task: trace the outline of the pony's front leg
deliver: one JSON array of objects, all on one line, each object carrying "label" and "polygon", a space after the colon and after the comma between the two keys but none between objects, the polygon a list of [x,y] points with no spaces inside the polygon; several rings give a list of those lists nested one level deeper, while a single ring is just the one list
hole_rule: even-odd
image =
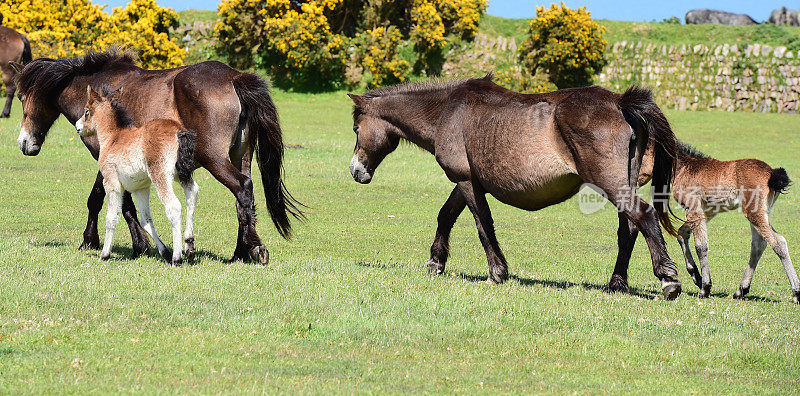
[{"label": "pony's front leg", "polygon": [[100,256],[100,260],[106,260],[110,257],[113,241],[114,232],[118,222],[121,212],[123,192],[120,184],[113,181],[106,180],[104,183],[109,202],[106,215],[106,225],[105,236],[102,251]]},{"label": "pony's front leg", "polygon": [[106,194],[103,185],[103,178],[102,174],[99,170],[87,201],[88,215],[87,223],[83,235],[83,241],[78,250],[100,249],[100,244],[98,230],[97,226],[99,214],[101,210]]},{"label": "pony's front leg", "polygon": [[461,212],[463,211],[466,205],[465,198],[457,185],[452,191],[449,197],[440,210],[437,218],[438,224],[434,241],[430,250],[430,257],[427,263],[428,271],[433,274],[440,274],[444,272],[446,263],[449,256],[449,238],[452,228]]},{"label": "pony's front leg", "polygon": [[193,224],[193,219],[194,213],[198,199],[199,191],[199,187],[193,179],[191,179],[186,183],[183,186],[186,198],[187,209],[186,222],[183,238],[185,243],[185,252],[186,258],[190,261],[194,259],[195,255]]},{"label": "pony's front leg", "polygon": [[486,193],[475,180],[471,182],[459,182],[458,185],[459,190],[464,198],[467,206],[473,214],[477,227],[480,240],[485,250],[489,267],[489,275],[487,282],[500,284],[507,280],[509,276],[506,260],[499,246],[494,230],[493,221],[488,203],[485,196]]}]

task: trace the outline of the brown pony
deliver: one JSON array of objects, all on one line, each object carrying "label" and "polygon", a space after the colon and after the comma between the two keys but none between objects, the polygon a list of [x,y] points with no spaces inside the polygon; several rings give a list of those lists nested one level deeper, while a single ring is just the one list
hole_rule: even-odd
[{"label": "brown pony", "polygon": [[[742,298],[748,293],[754,271],[768,243],[780,259],[789,279],[793,295],[793,302],[800,304],[800,282],[792,264],[785,238],[772,227],[769,214],[777,199],[790,185],[791,181],[783,168],[772,168],[764,162],[756,159],[745,159],[730,161],[721,161],[707,156],[693,148],[679,142],[676,173],[673,184],[673,196],[686,211],[686,222],[679,228],[677,238],[684,255],[687,270],[700,290],[699,297],[708,298],[712,285],[708,262],[707,223],[718,214],[740,208],[751,225],[751,254],[744,276],[733,298]],[[653,153],[651,144],[645,155],[639,177],[639,185],[645,185],[651,178]],[[693,233],[696,254],[700,262],[700,272],[695,264],[688,241]]]},{"label": "brown pony", "polygon": [[[98,94],[90,85],[87,89],[88,101],[83,115],[74,125],[82,138],[96,135],[100,146],[98,162],[103,179],[104,189],[109,201],[106,219],[106,233],[100,259],[105,260],[110,257],[114,231],[118,221],[122,203],[123,191],[133,193],[141,212],[141,223],[154,240],[162,257],[174,266],[182,264],[181,205],[172,188],[172,181],[177,179],[183,186],[187,203],[186,231],[184,236],[187,260],[192,260],[194,256],[193,216],[198,196],[198,186],[192,178],[194,167],[194,133],[185,129],[180,123],[173,120],[161,119],[150,120],[141,127],[135,127],[127,111],[119,101],[119,91],[111,94],[107,88]],[[154,227],[149,205],[150,184],[155,184],[157,193],[163,204],[172,229],[174,251],[170,252],[158,235]]]},{"label": "brown pony", "polygon": [[25,65],[30,62],[32,58],[31,48],[26,36],[9,27],[4,26],[0,26],[0,71],[6,90],[6,101],[5,106],[0,114],[0,118],[8,118],[10,114],[13,98],[17,88],[15,82],[16,73],[21,69],[16,65],[20,62]]},{"label": "brown pony", "polygon": [[448,178],[456,185],[438,215],[438,226],[428,262],[429,272],[443,273],[449,253],[449,234],[458,216],[467,206],[473,214],[489,266],[489,282],[501,283],[508,278],[507,264],[494,232],[493,221],[485,195],[489,193],[504,203],[528,210],[537,210],[563,201],[576,194],[583,183],[590,183],[603,191],[620,210],[618,238],[619,252],[614,273],[609,284],[610,291],[627,290],[627,266],[638,230],[642,231],[650,249],[655,274],[661,281],[665,298],[674,299],[681,293],[675,265],[669,258],[658,220],[671,231],[666,205],[655,204],[657,211],[633,193],[641,159],[649,139],[656,140],[655,185],[667,190],[672,180],[675,139],[668,122],[646,89],[631,88],[622,95],[597,87],[562,90],[546,94],[526,95],[507,90],[493,83],[489,75],[483,78],[447,83],[410,84],[371,91],[362,96],[349,95],[354,102],[354,131],[357,136],[350,168],[353,178],[360,183],[369,183],[382,160],[404,139],[432,153]]},{"label": "brown pony", "polygon": [[[301,213],[296,207],[282,180],[283,141],[277,113],[265,83],[255,75],[238,71],[220,62],[212,61],[167,70],[147,70],[137,67],[132,56],[112,50],[105,52],[90,52],[84,57],[56,59],[39,58],[26,65],[17,78],[24,112],[18,144],[24,155],[37,155],[50,128],[61,113],[73,124],[83,115],[87,86],[124,87],[121,103],[130,111],[134,124],[141,125],[150,120],[160,118],[176,120],[196,133],[195,164],[205,168],[235,195],[239,226],[237,244],[232,259],[253,260],[266,264],[269,253],[256,232],[256,217],[251,174],[251,159],[256,150],[269,214],[280,235],[289,238],[291,230],[289,215],[300,217]],[[99,171],[88,200],[89,215],[81,248],[98,248],[97,217],[103,203],[102,175]],[[124,193],[122,211],[131,231],[135,257],[147,251],[149,247],[146,235],[136,218],[136,211],[129,193]],[[99,154],[99,146],[96,136],[81,139],[96,159]]]}]

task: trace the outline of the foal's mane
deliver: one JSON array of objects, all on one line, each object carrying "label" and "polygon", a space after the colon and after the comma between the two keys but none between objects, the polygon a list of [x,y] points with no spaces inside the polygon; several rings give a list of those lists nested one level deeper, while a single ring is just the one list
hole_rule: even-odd
[{"label": "foal's mane", "polygon": [[133,66],[136,59],[135,55],[112,48],[104,52],[89,51],[85,56],[55,59],[49,58],[38,58],[30,62],[17,76],[17,85],[21,94],[26,95],[43,95],[50,98],[61,93],[74,77],[91,74],[120,65]]},{"label": "foal's mane", "polygon": [[130,128],[134,126],[133,118],[131,116],[127,108],[120,102],[119,98],[114,96],[116,91],[107,86],[103,86],[101,89],[101,95],[109,101],[117,128]]},{"label": "foal's mane", "polygon": [[676,147],[679,154],[686,157],[695,158],[705,159],[706,158],[711,158],[696,148],[683,142],[678,140]]}]

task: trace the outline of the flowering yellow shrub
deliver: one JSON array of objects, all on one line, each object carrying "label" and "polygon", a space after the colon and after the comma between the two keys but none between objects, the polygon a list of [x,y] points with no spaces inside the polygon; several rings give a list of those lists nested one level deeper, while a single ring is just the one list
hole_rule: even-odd
[{"label": "flowering yellow shrub", "polygon": [[367,78],[367,86],[371,88],[405,81],[409,68],[409,62],[397,58],[397,48],[401,42],[402,36],[398,29],[393,26],[386,28],[382,26],[361,33],[358,38],[358,52],[357,61],[370,74]]},{"label": "flowering yellow shrub", "polygon": [[185,53],[169,35],[169,28],[178,26],[179,16],[173,9],[159,7],[154,0],[131,0],[125,8],[117,7],[113,9],[110,21],[110,28],[100,41],[102,48],[111,45],[116,45],[121,48],[134,50],[138,54],[140,62],[150,68],[168,68],[182,65]]},{"label": "flowering yellow shrub", "polygon": [[455,34],[468,39],[475,34],[480,16],[486,9],[486,0],[271,0],[223,0],[218,7],[219,20],[215,27],[216,50],[235,66],[240,68],[261,67],[268,69],[278,84],[319,88],[338,86],[345,82],[345,70],[356,70],[351,76],[367,79],[366,84],[376,86],[404,80],[407,73],[407,62],[397,60],[397,48],[403,44],[403,39],[409,39],[418,55],[418,61],[427,71],[430,61],[439,59],[448,34]]},{"label": "flowering yellow shrub", "polygon": [[533,75],[540,69],[549,74],[549,79],[560,88],[589,85],[594,74],[600,71],[605,64],[604,53],[608,42],[602,37],[606,29],[592,20],[590,14],[584,6],[574,11],[561,3],[561,5],[552,4],[550,9],[537,6],[537,17],[531,20],[527,38],[519,48],[519,57],[522,64]]},{"label": "flowering yellow shrub", "polygon": [[177,15],[174,10],[158,7],[154,0],[133,0],[124,8],[115,8],[111,16],[102,11],[102,7],[95,5],[89,0],[66,0],[52,1],[30,0],[0,0],[0,11],[4,18],[4,25],[11,27],[27,35],[35,57],[61,57],[81,55],[90,49],[102,49],[113,44],[136,51],[140,55],[142,65],[149,68],[178,66],[183,63],[184,52],[168,35],[168,28],[177,22]]},{"label": "flowering yellow shrub", "polygon": [[465,39],[472,39],[477,32],[480,16],[485,13],[488,5],[488,0],[438,0],[434,3],[448,33],[456,34]]},{"label": "flowering yellow shrub", "polygon": [[233,65],[243,68],[261,66],[269,69],[278,84],[304,85],[329,85],[340,81],[345,69],[344,45],[346,37],[332,33],[325,14],[334,10],[342,4],[342,0],[312,0],[301,4],[298,11],[290,0],[226,0],[218,6],[219,20],[215,27],[217,38],[217,51],[226,56]]},{"label": "flowering yellow shrub", "polygon": [[540,78],[528,76],[518,72],[510,71],[500,71],[495,73],[494,80],[497,84],[514,91],[524,93],[544,93],[554,91],[558,89],[553,83]]}]

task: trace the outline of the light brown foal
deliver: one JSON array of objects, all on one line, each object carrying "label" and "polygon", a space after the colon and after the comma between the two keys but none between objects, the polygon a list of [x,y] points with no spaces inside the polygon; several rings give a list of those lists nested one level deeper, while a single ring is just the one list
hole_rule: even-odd
[{"label": "light brown foal", "polygon": [[[142,226],[155,242],[161,255],[169,264],[180,265],[182,261],[181,214],[181,205],[172,188],[172,180],[178,180],[184,188],[187,202],[186,228],[183,236],[188,261],[194,258],[193,215],[198,195],[198,187],[192,178],[194,168],[194,134],[176,121],[164,119],[156,119],[148,122],[141,127],[135,127],[130,116],[119,101],[118,93],[109,93],[107,89],[98,94],[90,85],[87,89],[88,100],[82,118],[77,121],[76,128],[83,138],[96,133],[100,146],[98,162],[103,178],[103,185],[109,201],[106,219],[106,232],[100,260],[104,260],[110,257],[114,231],[120,215],[124,191],[131,192],[140,210]],[[171,253],[155,231],[149,205],[150,186],[152,181],[164,206],[167,216],[172,227],[173,249]]]},{"label": "light brown foal", "polygon": [[[740,208],[751,224],[751,254],[744,276],[733,298],[741,298],[748,293],[755,269],[767,245],[771,246],[782,262],[792,288],[794,304],[800,303],[800,284],[789,254],[786,239],[773,228],[770,222],[770,212],[777,199],[790,185],[791,181],[783,168],[774,169],[764,162],[756,159],[743,159],[731,161],[722,161],[706,156],[693,148],[679,142],[676,174],[673,183],[673,196],[686,211],[686,222],[679,229],[677,239],[683,251],[687,269],[700,291],[699,296],[704,298],[709,296],[712,285],[708,263],[707,222],[718,214]],[[649,182],[652,165],[652,145],[645,154],[638,181],[640,186]],[[690,234],[694,234],[695,249],[700,263],[699,273],[693,258],[689,244]]]}]

